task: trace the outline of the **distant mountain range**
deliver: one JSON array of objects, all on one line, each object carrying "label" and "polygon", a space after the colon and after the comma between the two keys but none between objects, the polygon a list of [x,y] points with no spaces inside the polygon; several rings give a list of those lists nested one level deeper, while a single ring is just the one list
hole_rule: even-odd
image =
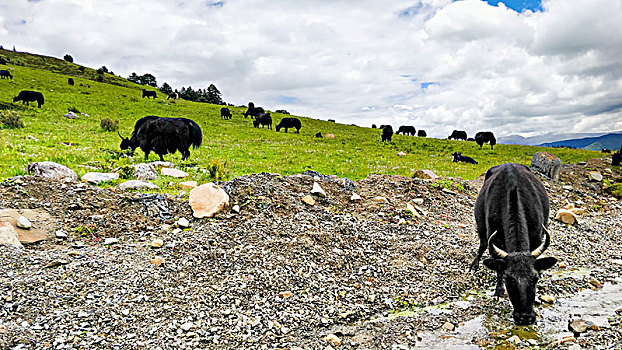
[{"label": "distant mountain range", "polygon": [[585,149],[592,150],[600,150],[605,147],[614,150],[619,149],[622,144],[622,131],[618,131],[611,133],[569,133],[561,134],[549,133],[532,137],[524,137],[517,135],[512,135],[505,137],[500,137],[497,141],[497,143],[526,145],[550,147],[564,147]]}]

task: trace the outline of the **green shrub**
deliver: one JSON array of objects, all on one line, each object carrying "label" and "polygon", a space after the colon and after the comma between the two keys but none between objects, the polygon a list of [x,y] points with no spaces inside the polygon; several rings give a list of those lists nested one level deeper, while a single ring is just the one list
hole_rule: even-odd
[{"label": "green shrub", "polygon": [[208,171],[211,177],[216,180],[220,180],[224,179],[229,172],[228,166],[228,162],[226,160],[224,161],[216,159],[211,159],[208,166]]},{"label": "green shrub", "polygon": [[100,125],[104,130],[113,132],[119,130],[119,120],[112,121],[110,118],[105,118],[100,121]]},{"label": "green shrub", "polygon": [[0,112],[0,121],[2,124],[3,128],[12,128],[10,129],[19,128],[24,128],[24,123],[21,118],[20,114],[16,111],[10,110],[4,110]]},{"label": "green shrub", "polygon": [[611,195],[616,198],[621,199],[622,199],[622,183],[612,183],[608,180],[606,180],[605,179],[603,188],[605,192]]}]

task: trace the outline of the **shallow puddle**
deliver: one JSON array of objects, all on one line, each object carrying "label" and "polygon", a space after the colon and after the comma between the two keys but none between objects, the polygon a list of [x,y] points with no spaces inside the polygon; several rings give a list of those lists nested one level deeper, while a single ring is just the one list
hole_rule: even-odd
[{"label": "shallow puddle", "polygon": [[[568,323],[571,317],[588,320],[600,327],[608,327],[608,317],[614,315],[617,309],[622,309],[622,283],[620,284],[605,284],[601,290],[585,290],[570,298],[557,300],[554,305],[537,307],[536,311],[543,315],[538,320],[536,325],[524,327],[514,325],[512,321],[508,310],[494,314],[481,315],[458,326],[453,332],[439,331],[417,334],[420,339],[415,348],[460,350],[486,348],[503,349],[530,348],[544,348],[551,343],[572,335],[568,330]],[[432,307],[399,312],[382,319],[386,320],[398,317],[405,317],[423,313],[439,314],[448,313],[455,307],[468,307],[469,302],[459,302]]]}]

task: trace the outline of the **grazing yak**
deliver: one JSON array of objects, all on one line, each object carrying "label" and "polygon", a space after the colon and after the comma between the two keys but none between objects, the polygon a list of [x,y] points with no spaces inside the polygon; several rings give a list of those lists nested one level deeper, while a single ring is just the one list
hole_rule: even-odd
[{"label": "grazing yak", "polygon": [[256,118],[261,114],[265,113],[265,110],[261,107],[255,107],[253,102],[249,102],[248,104],[248,108],[244,115],[245,118],[249,116],[252,118]]},{"label": "grazing yak", "polygon": [[462,155],[460,152],[455,152],[452,154],[454,158],[453,161],[454,162],[462,162],[472,164],[477,164],[479,163],[472,158],[467,156]]},{"label": "grazing yak", "polygon": [[496,140],[493,133],[491,132],[478,132],[475,137],[475,142],[480,146],[480,150],[482,148],[483,144],[489,142],[491,146],[491,151],[496,143]]},{"label": "grazing yak", "polygon": [[376,129],[377,128],[376,124],[372,124],[371,128]]},{"label": "grazing yak", "polygon": [[145,154],[145,160],[147,160],[150,152],[152,151],[158,155],[163,162],[163,155],[168,154],[172,154],[179,150],[182,155],[182,160],[188,159],[190,153],[189,148],[192,147],[196,149],[202,144],[202,131],[198,124],[189,119],[183,118],[173,118],[153,116],[146,116],[137,121],[130,138],[125,138],[119,134],[122,140],[120,147],[122,150],[131,149],[133,153],[138,146]]},{"label": "grazing yak", "polygon": [[417,136],[420,137],[427,137],[427,134],[425,130],[420,129],[419,131],[418,129]]},{"label": "grazing yak", "polygon": [[453,130],[452,134],[447,138],[450,140],[463,140],[463,141],[467,140],[467,135],[466,131]]},{"label": "grazing yak", "polygon": [[616,166],[620,166],[620,164],[622,160],[622,145],[619,150],[616,152],[612,154],[612,165]]},{"label": "grazing yak", "polygon": [[271,114],[269,113],[262,113],[257,116],[253,122],[253,126],[258,129],[259,125],[261,125],[263,129],[264,126],[268,126],[269,129],[272,129],[272,121]]},{"label": "grazing yak", "polygon": [[175,92],[167,95],[167,100],[172,99],[176,101],[179,97],[178,93]]},{"label": "grazing yak", "polygon": [[297,118],[283,118],[283,120],[282,118],[277,126],[276,124],[276,131],[279,132],[281,128],[284,128],[286,133],[287,133],[289,128],[295,128],[296,130],[295,134],[299,134],[299,131],[301,127],[301,123],[299,119]]},{"label": "grazing yak", "polygon": [[379,128],[382,129],[382,142],[391,142],[391,141],[393,134],[393,130],[391,126],[392,125],[383,125]]},{"label": "grazing yak", "polygon": [[601,151],[601,153],[611,153],[611,150],[607,148],[602,148]]},{"label": "grazing yak", "polygon": [[74,86],[75,83],[73,78],[68,78],[68,84],[72,86]]},{"label": "grazing yak", "polygon": [[142,89],[142,98],[148,97],[146,98],[150,99],[148,98],[153,97],[154,99],[158,96],[157,95],[155,91],[149,91],[145,89]]},{"label": "grazing yak", "polygon": [[492,258],[483,260],[485,266],[497,272],[497,280],[495,296],[502,296],[504,283],[514,309],[513,318],[516,325],[528,325],[536,323],[536,315],[533,309],[536,292],[536,286],[541,271],[551,268],[558,261],[553,257],[538,258],[550,245],[550,235],[546,229],[549,213],[549,200],[546,190],[538,178],[524,165],[508,163],[490,168],[486,173],[484,183],[476,200],[474,213],[479,239],[479,248],[476,256],[470,266],[470,270],[477,270],[481,256],[488,247]]},{"label": "grazing yak", "polygon": [[319,133],[316,133],[315,137],[318,138],[323,138],[322,134],[320,133],[322,132],[317,132]]},{"label": "grazing yak", "polygon": [[467,138],[467,140],[465,141],[471,142],[475,142],[475,139],[473,138]]},{"label": "grazing yak", "polygon": [[13,77],[11,73],[7,70],[0,70],[0,78],[4,79],[5,78],[10,79],[8,78],[13,79]]},{"label": "grazing yak", "polygon": [[407,126],[403,125],[398,128],[398,129],[395,133],[395,134],[399,134],[401,133],[404,135],[416,136],[416,130],[414,126]]},{"label": "grazing yak", "polygon": [[38,107],[41,108],[41,107],[44,103],[44,97],[42,93],[41,92],[24,90],[18,94],[18,96],[13,98],[13,102],[23,101],[22,102],[22,104],[26,104],[29,105],[29,102],[35,101],[38,103]]},{"label": "grazing yak", "polygon": [[286,110],[276,110],[275,113],[279,113],[289,115],[291,114]]},{"label": "grazing yak", "polygon": [[227,107],[222,107],[220,111],[221,117],[221,119],[223,119],[227,120],[232,118],[232,115],[230,111]]}]

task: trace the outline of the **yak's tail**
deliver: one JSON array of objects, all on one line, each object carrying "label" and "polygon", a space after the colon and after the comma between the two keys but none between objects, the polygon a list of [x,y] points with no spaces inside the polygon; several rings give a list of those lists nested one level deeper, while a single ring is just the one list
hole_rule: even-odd
[{"label": "yak's tail", "polygon": [[190,143],[195,149],[201,146],[202,142],[202,131],[198,124],[192,120],[188,120],[188,122],[190,129]]}]

